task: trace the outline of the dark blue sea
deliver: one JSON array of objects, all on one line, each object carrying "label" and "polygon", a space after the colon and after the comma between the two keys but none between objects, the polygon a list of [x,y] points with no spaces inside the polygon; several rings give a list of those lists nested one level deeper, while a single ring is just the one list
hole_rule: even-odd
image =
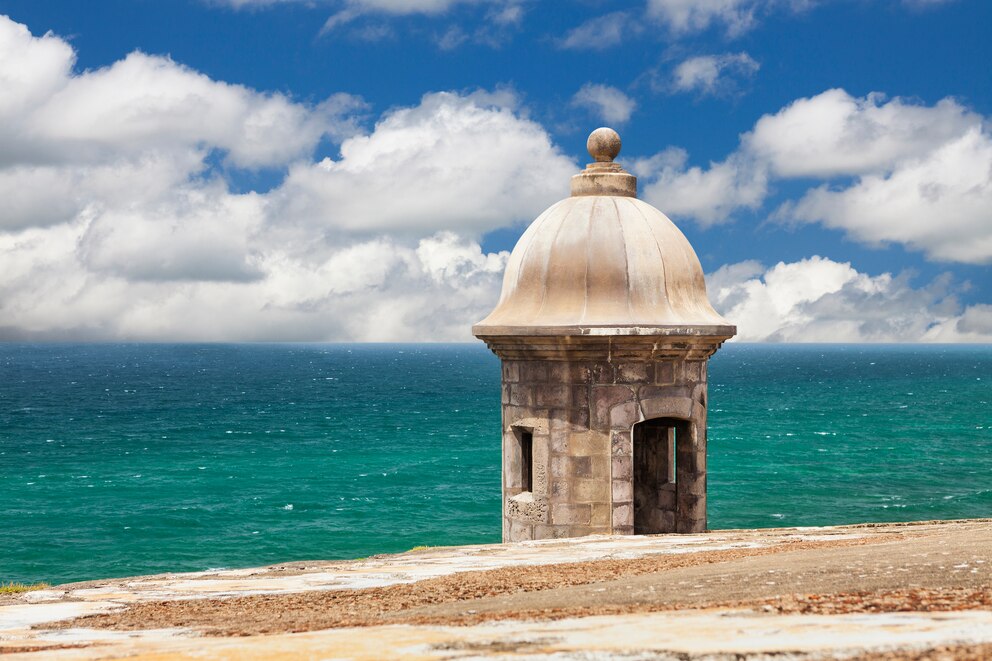
[{"label": "dark blue sea", "polygon": [[[57,582],[167,571],[246,566],[302,559],[352,558],[428,545],[497,542],[500,536],[499,363],[482,345],[59,345],[0,344],[0,581]],[[992,346],[762,345],[726,345],[710,362],[709,511],[711,528],[792,526],[992,516]]]}]

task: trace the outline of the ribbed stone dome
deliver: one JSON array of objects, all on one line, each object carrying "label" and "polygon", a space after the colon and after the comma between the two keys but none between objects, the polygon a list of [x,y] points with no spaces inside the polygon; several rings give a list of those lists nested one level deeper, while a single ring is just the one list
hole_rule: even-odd
[{"label": "ribbed stone dome", "polygon": [[526,335],[732,335],[737,330],[713,309],[707,297],[703,271],[692,246],[674,223],[656,208],[636,198],[636,179],[611,161],[619,150],[619,137],[609,129],[599,129],[590,136],[589,149],[596,162],[572,179],[572,196],[552,205],[529,226],[514,248],[506,268],[500,301],[491,314],[472,328],[475,336]]}]

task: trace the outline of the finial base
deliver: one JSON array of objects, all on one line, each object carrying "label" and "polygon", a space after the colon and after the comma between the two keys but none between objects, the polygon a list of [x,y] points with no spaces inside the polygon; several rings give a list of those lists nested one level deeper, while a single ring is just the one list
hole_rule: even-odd
[{"label": "finial base", "polygon": [[621,169],[617,170],[594,168],[590,166],[587,170],[571,177],[571,196],[614,196],[637,197],[637,178]]},{"label": "finial base", "polygon": [[587,165],[584,171],[573,176],[571,180],[571,196],[615,196],[636,197],[636,177],[628,173],[614,160],[621,150],[620,136],[613,129],[602,127],[592,132],[587,141],[587,150],[596,161]]}]

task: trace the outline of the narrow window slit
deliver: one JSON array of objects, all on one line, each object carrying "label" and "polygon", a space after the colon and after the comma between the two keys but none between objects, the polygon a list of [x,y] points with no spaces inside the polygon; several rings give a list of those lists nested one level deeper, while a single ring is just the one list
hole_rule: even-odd
[{"label": "narrow window slit", "polygon": [[531,431],[521,431],[520,436],[521,462],[521,483],[524,491],[529,492],[533,492],[533,436]]}]

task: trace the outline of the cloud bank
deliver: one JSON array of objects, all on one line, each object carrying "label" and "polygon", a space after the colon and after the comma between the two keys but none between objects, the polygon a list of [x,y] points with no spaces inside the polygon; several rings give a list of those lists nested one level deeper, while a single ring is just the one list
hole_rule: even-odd
[{"label": "cloud bank", "polygon": [[[311,105],[217,81],[165,58],[136,52],[102,70],[75,73],[73,48],[53,35],[33,37],[25,27],[0,17],[0,138],[5,146],[0,164],[0,195],[8,201],[0,215],[0,337],[45,339],[334,340],[464,339],[468,326],[486,313],[497,295],[506,253],[482,254],[477,237],[494,227],[531,218],[567,192],[568,177],[578,167],[555,147],[542,127],[524,117],[512,92],[427,94],[417,106],[387,111],[370,131],[360,130],[363,101],[343,93]],[[272,190],[237,192],[229,181],[231,173],[260,169],[286,173]],[[340,144],[340,157],[314,161],[311,156],[322,139]]]},{"label": "cloud bank", "polygon": [[874,94],[859,99],[838,88],[797,100],[775,113],[762,116],[750,131],[741,136],[739,148],[722,161],[712,163],[707,167],[689,166],[686,152],[673,148],[637,163],[645,198],[678,216],[693,218],[705,226],[730,221],[736,209],[760,209],[776,180],[825,180],[795,201],[786,203],[774,212],[774,218],[783,223],[817,223],[842,231],[855,240],[874,246],[897,243],[926,254],[929,259],[974,264],[992,264],[992,134],[985,119],[949,97],[931,106]]},{"label": "cloud bank", "polygon": [[[164,57],[136,52],[104,68],[78,73],[73,48],[55,35],[32,36],[25,26],[0,18],[0,200],[0,339],[46,340],[379,341],[463,340],[497,300],[507,253],[482,251],[478,237],[490,230],[531,219],[567,192],[569,177],[579,166],[560,151],[511,90],[428,93],[414,106],[389,109],[366,129],[367,106],[359,97],[339,93],[313,104],[218,81]],[[781,213],[788,222],[821,222],[853,233],[869,231],[844,222],[883,203],[917,195],[941,215],[943,233],[957,232],[959,242],[941,240],[907,211],[902,223],[876,223],[866,241],[904,240],[956,259],[983,260],[989,141],[981,119],[950,99],[931,107],[875,97],[856,99],[836,89],[795,103],[758,121],[734,155],[707,168],[689,167],[685,151],[674,148],[631,165],[647,182],[645,196],[663,198],[662,208],[718,223],[741,207],[759,208],[776,178],[852,176],[853,183],[815,188]],[[946,278],[916,287],[907,275],[870,275],[822,257],[765,267],[749,262],[725,266],[710,275],[710,292],[717,307],[740,325],[742,340],[955,341],[992,340],[992,305],[960,306],[955,295],[965,287]],[[270,172],[276,183],[265,190],[240,190],[231,183],[239,173]],[[315,160],[317,145],[329,141],[340,148],[333,157]]]},{"label": "cloud bank", "polygon": [[707,277],[710,298],[719,311],[738,326],[737,341],[765,342],[989,342],[992,338],[992,306],[980,304],[964,307],[954,296],[963,287],[953,283],[949,276],[942,276],[920,287],[913,287],[909,274],[894,275],[887,273],[873,276],[856,270],[849,264],[815,256],[790,263],[779,263],[769,268],[752,261],[723,266]]}]

